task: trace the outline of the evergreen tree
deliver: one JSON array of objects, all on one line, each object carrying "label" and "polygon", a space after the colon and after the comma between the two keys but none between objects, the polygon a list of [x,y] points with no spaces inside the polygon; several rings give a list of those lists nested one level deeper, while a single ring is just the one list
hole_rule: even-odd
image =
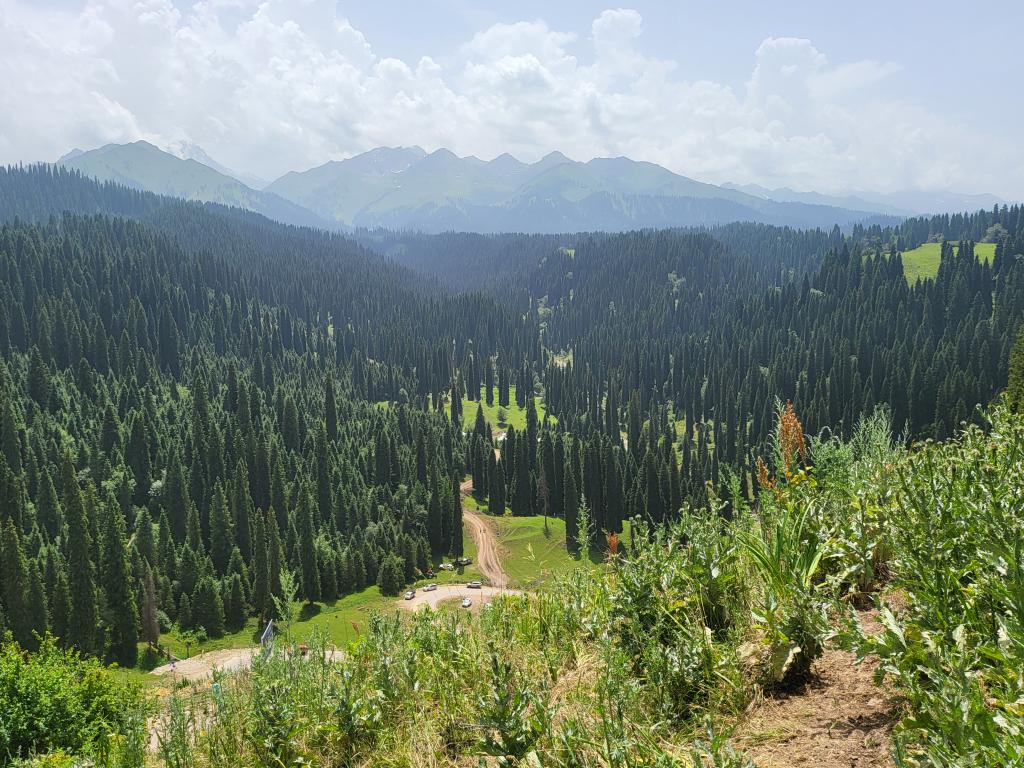
[{"label": "evergreen tree", "polygon": [[105,597],[105,619],[109,640],[107,655],[108,660],[129,667],[134,666],[137,658],[138,626],[138,613],[134,585],[129,558],[123,519],[119,508],[107,506],[105,512],[105,522],[102,533],[101,583]]},{"label": "evergreen tree", "polygon": [[565,468],[564,477],[565,482],[564,491],[564,511],[566,534],[566,548],[570,554],[576,554],[579,550],[579,538],[578,525],[580,503],[574,471],[568,463]]},{"label": "evergreen tree", "polygon": [[4,521],[0,541],[0,595],[6,620],[15,640],[25,648],[35,649],[35,642],[32,634],[33,622],[29,590],[30,584],[29,570],[18,532],[12,519],[8,518]]},{"label": "evergreen tree", "polygon": [[72,613],[71,596],[66,572],[63,564],[53,550],[48,550],[47,555],[45,576],[51,620],[50,631],[60,641],[61,645],[69,646],[73,640],[69,634],[69,623]]},{"label": "evergreen tree", "polygon": [[237,631],[245,625],[248,608],[245,601],[243,583],[239,574],[235,573],[228,580],[223,601],[225,626],[232,631]]},{"label": "evergreen tree", "polygon": [[67,552],[71,606],[71,612],[67,627],[66,638],[73,638],[77,647],[85,653],[97,652],[97,630],[99,618],[92,552],[93,548],[91,526],[87,517],[81,492],[70,456],[66,455],[62,467],[61,484],[64,496],[62,505],[68,529]]},{"label": "evergreen tree", "polygon": [[300,495],[298,514],[299,520],[299,562],[301,574],[301,593],[309,604],[320,599],[320,581],[312,507],[312,501],[308,490],[304,490]]},{"label": "evergreen tree", "polygon": [[254,550],[251,571],[253,581],[252,596],[253,607],[256,612],[261,624],[271,615],[272,607],[270,584],[269,558],[265,520],[265,516],[258,512],[255,517],[254,542]]},{"label": "evergreen tree", "polygon": [[329,373],[325,387],[325,419],[326,433],[329,440],[333,442],[337,440],[338,434],[338,417],[335,388],[333,375]]},{"label": "evergreen tree", "polygon": [[456,476],[453,480],[452,495],[453,499],[450,524],[451,538],[450,550],[453,557],[462,557],[464,553],[464,540],[462,503],[460,489],[460,485]]},{"label": "evergreen tree", "polygon": [[29,574],[28,603],[31,608],[32,629],[33,637],[44,638],[50,630],[50,615],[48,601],[43,578],[36,560],[29,560]]},{"label": "evergreen tree", "polygon": [[223,487],[219,483],[214,490],[214,499],[211,506],[210,521],[210,553],[216,574],[221,577],[226,573],[232,550],[235,546],[234,528],[228,508]]},{"label": "evergreen tree", "polygon": [[190,601],[192,626],[204,628],[209,637],[214,638],[222,637],[225,630],[225,621],[223,601],[215,582],[211,577],[207,576],[201,579],[196,586]]},{"label": "evergreen tree", "polygon": [[377,584],[382,594],[388,596],[398,595],[404,583],[404,564],[402,558],[392,553],[387,555],[381,563],[378,571]]},{"label": "evergreen tree", "polygon": [[147,565],[143,579],[142,599],[140,609],[141,639],[151,646],[156,646],[159,642],[160,630],[158,616],[158,607],[155,582],[152,570]]},{"label": "evergreen tree", "polygon": [[488,499],[488,512],[493,515],[500,516],[504,514],[506,505],[505,498],[505,489],[506,483],[504,469],[504,461],[495,461],[495,469],[490,473],[491,479],[491,487]]},{"label": "evergreen tree", "polygon": [[151,467],[149,435],[144,416],[138,413],[132,423],[130,437],[125,452],[125,460],[131,469],[134,480],[134,487],[132,501],[136,506],[144,506],[148,501],[151,483]]},{"label": "evergreen tree", "polygon": [[429,538],[431,551],[435,555],[443,554],[444,550],[444,543],[442,540],[442,510],[441,503],[438,492],[435,487],[431,492],[428,504],[427,517],[427,531]]},{"label": "evergreen tree", "polygon": [[5,398],[0,408],[0,447],[9,468],[15,475],[20,475],[22,471],[22,463],[21,448],[17,424],[11,403]]},{"label": "evergreen tree", "polygon": [[1019,413],[1024,413],[1024,325],[1022,325],[1017,335],[1016,341],[1012,349],[1009,360],[1008,372],[1007,401],[1010,408]]}]

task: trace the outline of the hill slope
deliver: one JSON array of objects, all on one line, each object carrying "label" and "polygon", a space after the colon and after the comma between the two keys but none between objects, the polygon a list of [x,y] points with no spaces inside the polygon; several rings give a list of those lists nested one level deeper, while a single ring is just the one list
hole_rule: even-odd
[{"label": "hill slope", "polygon": [[252,189],[238,180],[194,159],[182,159],[143,141],[127,144],[111,144],[86,152],[71,152],[57,163],[103,181],[114,181],[137,189],[204,202],[212,202],[248,209],[287,224],[337,229],[336,225],[299,206],[275,194]]}]

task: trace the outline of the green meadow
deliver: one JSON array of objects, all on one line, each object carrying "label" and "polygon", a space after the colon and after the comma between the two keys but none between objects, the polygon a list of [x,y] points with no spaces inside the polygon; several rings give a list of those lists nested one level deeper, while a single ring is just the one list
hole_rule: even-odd
[{"label": "green meadow", "polygon": [[[922,278],[934,278],[937,274],[940,261],[941,243],[926,243],[916,248],[902,252],[905,273],[908,283],[912,285]],[[995,243],[976,243],[974,248],[976,256],[986,262],[991,262],[995,253]],[[954,247],[959,247],[959,243],[955,241],[950,241]]]}]

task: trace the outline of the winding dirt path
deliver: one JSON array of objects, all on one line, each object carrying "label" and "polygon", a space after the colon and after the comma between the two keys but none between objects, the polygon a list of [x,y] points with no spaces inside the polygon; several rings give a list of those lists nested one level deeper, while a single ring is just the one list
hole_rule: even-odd
[{"label": "winding dirt path", "polygon": [[[508,584],[508,576],[503,567],[499,553],[499,548],[496,531],[493,522],[462,505],[463,519],[468,526],[477,550],[477,565],[492,587],[501,590],[506,589]],[[464,497],[473,491],[472,480],[467,480],[460,484],[460,492]]]},{"label": "winding dirt path", "polygon": [[468,527],[476,545],[476,564],[491,586],[499,590],[504,590],[508,583],[508,577],[501,563],[496,533],[493,524],[475,512],[463,508],[463,518]]}]

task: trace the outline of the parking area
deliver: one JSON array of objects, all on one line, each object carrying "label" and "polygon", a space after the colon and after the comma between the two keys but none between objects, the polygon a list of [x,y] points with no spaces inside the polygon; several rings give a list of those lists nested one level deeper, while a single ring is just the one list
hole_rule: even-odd
[{"label": "parking area", "polygon": [[460,602],[468,597],[473,601],[470,610],[478,610],[482,605],[500,595],[523,594],[520,590],[498,588],[484,585],[479,588],[469,588],[464,582],[462,584],[440,584],[435,591],[425,591],[421,588],[417,590],[411,600],[407,600],[403,597],[398,600],[398,604],[406,610],[415,610],[426,605],[436,608],[441,604],[450,601]]}]

